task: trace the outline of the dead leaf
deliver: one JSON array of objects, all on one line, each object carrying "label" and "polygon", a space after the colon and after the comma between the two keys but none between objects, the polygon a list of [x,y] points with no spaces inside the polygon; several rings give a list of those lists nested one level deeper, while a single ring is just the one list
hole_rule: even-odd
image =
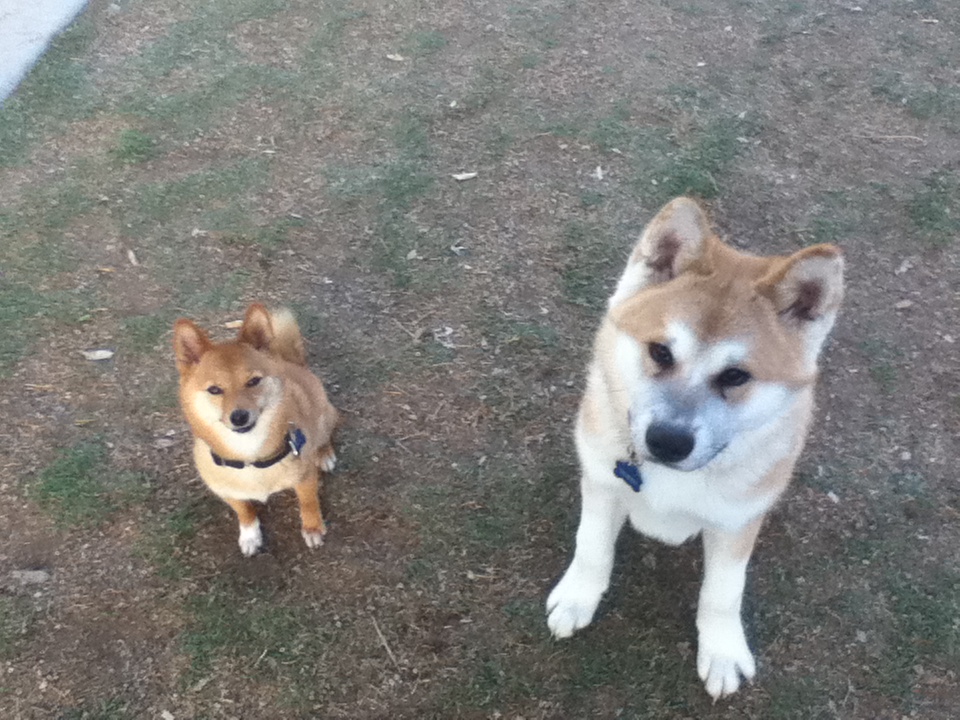
[{"label": "dead leaf", "polygon": [[132,249],[127,251],[127,257],[130,263],[134,266],[139,266],[139,262],[133,250]]},{"label": "dead leaf", "polygon": [[908,271],[913,267],[913,263],[908,259],[903,261],[898,268],[893,273],[898,276]]},{"label": "dead leaf", "polygon": [[98,349],[96,350],[85,350],[81,352],[87,360],[96,361],[100,361],[109,359],[113,357],[115,353],[114,351],[106,349]]}]

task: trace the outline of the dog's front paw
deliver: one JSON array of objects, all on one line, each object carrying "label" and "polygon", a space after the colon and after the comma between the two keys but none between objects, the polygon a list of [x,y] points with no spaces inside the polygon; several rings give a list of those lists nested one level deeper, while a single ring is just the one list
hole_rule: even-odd
[{"label": "dog's front paw", "polygon": [[714,618],[698,621],[699,634],[697,664],[698,673],[707,691],[715,701],[719,698],[736,692],[739,688],[741,675],[748,680],[752,680],[756,672],[755,660],[748,646],[739,617],[727,618]]},{"label": "dog's front paw", "polygon": [[328,445],[326,448],[321,450],[318,462],[318,464],[321,470],[327,473],[331,473],[335,469],[337,461],[336,455],[331,446]]},{"label": "dog's front paw", "polygon": [[250,525],[241,525],[238,543],[243,555],[248,557],[252,556],[258,552],[262,546],[263,542],[259,519]]},{"label": "dog's front paw", "polygon": [[547,624],[553,636],[559,639],[570,637],[574,632],[588,625],[592,619],[603,593],[606,588],[586,578],[570,569],[564,576],[548,597],[546,607],[548,615]]},{"label": "dog's front paw", "polygon": [[324,540],[325,530],[311,529],[302,529],[301,533],[307,547],[311,549],[314,549],[322,546]]}]

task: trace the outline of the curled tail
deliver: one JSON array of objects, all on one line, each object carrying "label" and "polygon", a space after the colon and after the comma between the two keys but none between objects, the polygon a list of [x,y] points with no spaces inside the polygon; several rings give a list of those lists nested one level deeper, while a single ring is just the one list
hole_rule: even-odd
[{"label": "curled tail", "polygon": [[270,352],[289,362],[302,366],[306,366],[306,352],[302,335],[297,322],[292,312],[287,308],[282,308],[271,311],[270,316],[273,333],[273,337],[270,343]]}]

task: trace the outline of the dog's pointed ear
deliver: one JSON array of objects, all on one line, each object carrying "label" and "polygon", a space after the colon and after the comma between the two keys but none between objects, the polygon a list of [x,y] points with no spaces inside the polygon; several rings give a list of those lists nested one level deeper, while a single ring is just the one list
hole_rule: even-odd
[{"label": "dog's pointed ear", "polygon": [[755,285],[757,293],[770,301],[782,325],[803,339],[805,365],[810,372],[815,371],[819,354],[836,318],[843,296],[843,259],[840,249],[831,245],[816,245],[774,262],[769,270]]},{"label": "dog's pointed ear", "polygon": [[712,234],[709,220],[700,205],[691,198],[679,197],[664,206],[645,228],[629,259],[627,267],[610,302],[611,307],[626,299],[644,287],[666,282],[683,273],[696,268],[706,271],[705,262],[707,243]]},{"label": "dog's pointed ear", "polygon": [[248,307],[244,320],[238,334],[238,340],[260,350],[267,350],[274,336],[273,328],[269,312],[263,304],[255,303]]},{"label": "dog's pointed ear", "polygon": [[807,323],[834,318],[838,310],[843,296],[843,260],[841,251],[833,245],[822,244],[803,249],[777,262],[756,284],[757,292],[771,301],[778,315],[784,322],[800,327]]},{"label": "dog's pointed ear", "polygon": [[177,368],[181,375],[187,372],[194,366],[199,363],[203,354],[212,347],[212,343],[206,333],[190,320],[181,317],[175,322],[173,341]]}]

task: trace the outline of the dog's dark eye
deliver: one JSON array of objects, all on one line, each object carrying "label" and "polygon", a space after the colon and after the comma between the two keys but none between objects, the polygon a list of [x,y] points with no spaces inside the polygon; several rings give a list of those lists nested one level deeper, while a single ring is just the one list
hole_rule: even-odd
[{"label": "dog's dark eye", "polygon": [[715,381],[716,385],[722,389],[736,387],[743,385],[752,379],[750,373],[740,368],[732,367],[726,369],[716,376]]},{"label": "dog's dark eye", "polygon": [[219,386],[213,385],[207,388],[207,392],[213,395],[219,395],[223,394],[223,390]]},{"label": "dog's dark eye", "polygon": [[648,346],[648,351],[652,360],[663,369],[671,368],[675,362],[671,351],[669,347],[660,343],[650,343]]},{"label": "dog's dark eye", "polygon": [[260,382],[262,378],[259,376],[255,376],[246,382],[246,387],[253,387],[257,386]]}]

